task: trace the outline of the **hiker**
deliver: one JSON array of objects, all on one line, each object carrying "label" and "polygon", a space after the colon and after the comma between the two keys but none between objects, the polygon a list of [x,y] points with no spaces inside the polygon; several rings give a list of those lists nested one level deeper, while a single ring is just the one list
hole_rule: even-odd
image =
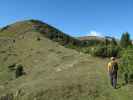
[{"label": "hiker", "polygon": [[111,57],[111,60],[108,64],[108,71],[110,79],[111,85],[114,86],[112,87],[116,89],[117,82],[117,78],[118,64],[115,58],[116,57]]}]

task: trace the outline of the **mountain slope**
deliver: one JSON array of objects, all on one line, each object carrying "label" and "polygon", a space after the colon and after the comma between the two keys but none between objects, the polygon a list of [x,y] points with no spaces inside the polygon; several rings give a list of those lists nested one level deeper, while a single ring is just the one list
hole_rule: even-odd
[{"label": "mountain slope", "polygon": [[79,37],[79,40],[84,41],[91,40],[95,40],[104,41],[106,39],[101,37],[95,36],[82,36],[84,37]]},{"label": "mountain slope", "polygon": [[[25,31],[30,28],[23,26],[19,23],[18,24],[16,29],[16,24],[11,25],[9,31],[9,28],[1,31],[9,33],[7,34],[1,35],[0,40],[0,95],[0,99],[10,97],[10,100],[132,100],[133,94],[133,86],[131,85],[123,86],[116,90],[112,89],[110,86],[106,71],[106,66],[109,59],[104,59],[96,58],[83,54],[71,49],[66,48],[63,46],[59,45],[58,41],[56,42],[44,36],[41,31],[35,30]],[[8,69],[9,66],[15,64],[19,64],[23,65],[24,69],[25,75],[22,76],[16,79],[15,76],[15,72]],[[11,30],[16,34],[9,36]],[[19,33],[21,29],[23,32]],[[120,86],[121,84],[120,80],[119,82]]]},{"label": "mountain slope", "polygon": [[75,45],[80,46],[81,44],[79,40],[66,34],[59,30],[53,27],[52,26],[38,20],[35,20],[34,19],[30,20],[20,21],[10,25],[8,25],[4,27],[0,30],[0,36],[9,37],[14,37],[18,35],[24,34],[28,32],[38,32],[42,34],[44,35],[42,36],[49,38],[49,39],[57,42],[61,44],[62,45],[67,45],[71,44]]},{"label": "mountain slope", "polygon": [[[13,93],[19,90],[25,91],[24,92],[24,98],[22,95],[22,98],[28,99],[31,96],[27,96],[28,94],[30,95],[34,94],[34,91],[38,96],[38,91],[40,92],[41,90],[45,92],[48,91],[53,92],[59,89],[59,92],[64,92],[61,90],[65,87],[66,91],[71,92],[71,87],[75,91],[79,92],[77,89],[84,84],[85,84],[87,87],[90,83],[92,87],[86,91],[91,91],[95,93],[96,91],[96,81],[88,81],[95,79],[96,76],[91,73],[90,71],[95,71],[92,64],[90,64],[94,61],[90,59],[84,55],[77,52],[76,51],[67,49],[55,43],[48,39],[43,37],[42,34],[37,33],[39,32],[35,32],[29,33],[27,32],[26,34],[20,35],[16,38],[14,43],[11,38],[3,45],[1,45],[1,51],[0,55],[1,55],[0,59],[1,65],[1,76],[0,74],[1,80],[1,86],[2,88],[0,90],[2,94],[1,95],[12,92],[13,90]],[[14,64],[14,63],[23,65],[26,73],[24,76],[17,79],[14,78],[14,72],[11,72],[6,68],[10,65]],[[56,96],[56,92],[55,92],[51,98],[55,97]],[[59,95],[65,95],[67,94],[63,94],[57,93]],[[37,40],[38,37],[40,37],[40,40]],[[44,97],[42,98],[46,98],[44,92]],[[21,95],[21,92],[20,94],[17,95]],[[82,81],[82,83],[79,82]],[[49,92],[48,95],[50,95]],[[81,77],[84,76],[86,77]],[[73,94],[76,95],[78,94]]]}]

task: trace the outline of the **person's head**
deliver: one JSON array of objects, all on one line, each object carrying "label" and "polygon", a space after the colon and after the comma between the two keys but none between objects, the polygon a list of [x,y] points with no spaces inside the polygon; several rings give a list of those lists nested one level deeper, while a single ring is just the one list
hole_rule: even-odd
[{"label": "person's head", "polygon": [[115,61],[116,58],[115,57],[111,57],[111,60],[114,61]]}]

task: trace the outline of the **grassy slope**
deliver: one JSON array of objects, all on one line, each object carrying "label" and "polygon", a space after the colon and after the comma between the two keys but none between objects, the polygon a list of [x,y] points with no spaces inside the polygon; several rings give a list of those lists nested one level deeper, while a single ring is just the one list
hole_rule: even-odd
[{"label": "grassy slope", "polygon": [[[73,50],[67,49],[45,38],[40,34],[36,32],[28,32],[13,38],[1,37],[0,42],[0,65],[1,63],[0,72],[0,95],[4,95],[4,94],[13,92],[15,97],[19,100],[47,100],[132,100],[133,96],[133,88],[131,85],[123,86],[116,90],[112,89],[109,84],[107,75],[106,71],[106,67],[108,60],[106,59],[102,59],[90,57],[87,55],[82,54]],[[22,64],[24,67],[26,73],[27,74],[17,79],[14,78],[14,72],[9,71],[7,67],[13,63]],[[37,40],[38,37],[40,37],[40,41]],[[15,43],[12,41],[15,40]]]},{"label": "grassy slope", "polygon": [[[82,67],[82,62],[83,64],[85,63],[84,67],[90,70],[91,67],[87,67],[86,63],[91,63],[88,61],[83,61],[87,59],[81,54],[80,56],[76,51],[70,50],[69,50],[45,38],[43,38],[39,41],[36,41],[37,37],[41,37],[41,35],[35,32],[33,33],[29,33],[25,34],[25,37],[21,36],[15,40],[17,42],[13,43],[12,43],[10,39],[6,46],[4,45],[1,46],[2,50],[1,51],[1,57],[0,61],[2,62],[1,66],[1,76],[0,74],[1,80],[1,87],[5,86],[1,90],[1,92],[8,92],[4,90],[9,88],[9,90],[15,87],[17,88],[18,83],[19,84],[18,88],[23,87],[29,87],[28,94],[30,90],[31,89],[36,90],[36,86],[39,91],[43,86],[48,88],[49,87],[53,86],[54,87],[57,85],[68,85],[68,83],[73,84],[78,84],[80,80],[80,75],[84,74],[88,74],[85,78],[87,79],[89,76],[89,72],[85,69],[88,73],[83,73],[84,69],[83,70],[79,70],[80,67]],[[28,74],[17,80],[11,80],[15,78],[14,77],[13,73],[8,71],[7,66],[13,63],[21,64],[25,66],[25,71]],[[78,67],[77,72],[75,72],[76,68],[74,67]],[[10,85],[5,85],[5,83],[9,84]],[[3,51],[7,51],[5,52],[3,54]],[[7,79],[8,81],[10,83],[7,83]],[[72,78],[71,76],[73,76],[73,80]],[[72,83],[69,81],[73,81]],[[78,75],[79,77],[76,76]]]},{"label": "grassy slope", "polygon": [[5,29],[1,31],[0,32],[0,36],[12,37],[13,36],[17,34],[23,33],[32,29],[32,27],[33,23],[27,21],[23,21],[21,22],[17,22],[13,24],[9,25],[10,26]]},{"label": "grassy slope", "polygon": [[[6,53],[2,53],[1,60],[2,64],[1,75],[0,74],[1,80],[1,89],[0,87],[1,94],[6,93],[13,91],[15,94],[18,90],[22,91],[17,96],[22,99],[19,100],[33,100],[33,98],[37,98],[37,100],[57,100],[55,99],[62,100],[89,100],[87,99],[94,100],[132,100],[132,86],[125,86],[117,90],[112,89],[109,85],[106,70],[107,59],[102,59],[90,57],[86,56],[88,55],[80,54],[74,50],[70,50],[58,45],[57,43],[53,43],[53,42],[45,38],[41,38],[41,41],[36,41],[37,37],[41,37],[41,35],[35,32],[33,33],[29,33],[25,34],[24,39],[22,37],[24,36],[19,36],[19,38],[17,38],[15,43],[9,42],[7,46],[2,47],[2,51],[6,51]],[[28,73],[26,75],[18,79],[14,79],[14,74],[11,72],[7,72],[9,73],[5,72],[8,71],[7,66],[13,63],[15,63],[24,65],[26,73]],[[2,60],[6,59],[3,57],[7,57],[9,58],[4,61]]]}]

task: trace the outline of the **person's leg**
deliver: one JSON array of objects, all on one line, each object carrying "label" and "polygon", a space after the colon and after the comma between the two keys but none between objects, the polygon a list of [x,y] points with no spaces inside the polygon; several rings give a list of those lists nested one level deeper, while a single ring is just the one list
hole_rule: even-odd
[{"label": "person's leg", "polygon": [[117,82],[117,72],[113,74],[113,87],[116,88]]},{"label": "person's leg", "polygon": [[110,81],[111,86],[113,86],[113,77],[111,73],[109,73]]}]

